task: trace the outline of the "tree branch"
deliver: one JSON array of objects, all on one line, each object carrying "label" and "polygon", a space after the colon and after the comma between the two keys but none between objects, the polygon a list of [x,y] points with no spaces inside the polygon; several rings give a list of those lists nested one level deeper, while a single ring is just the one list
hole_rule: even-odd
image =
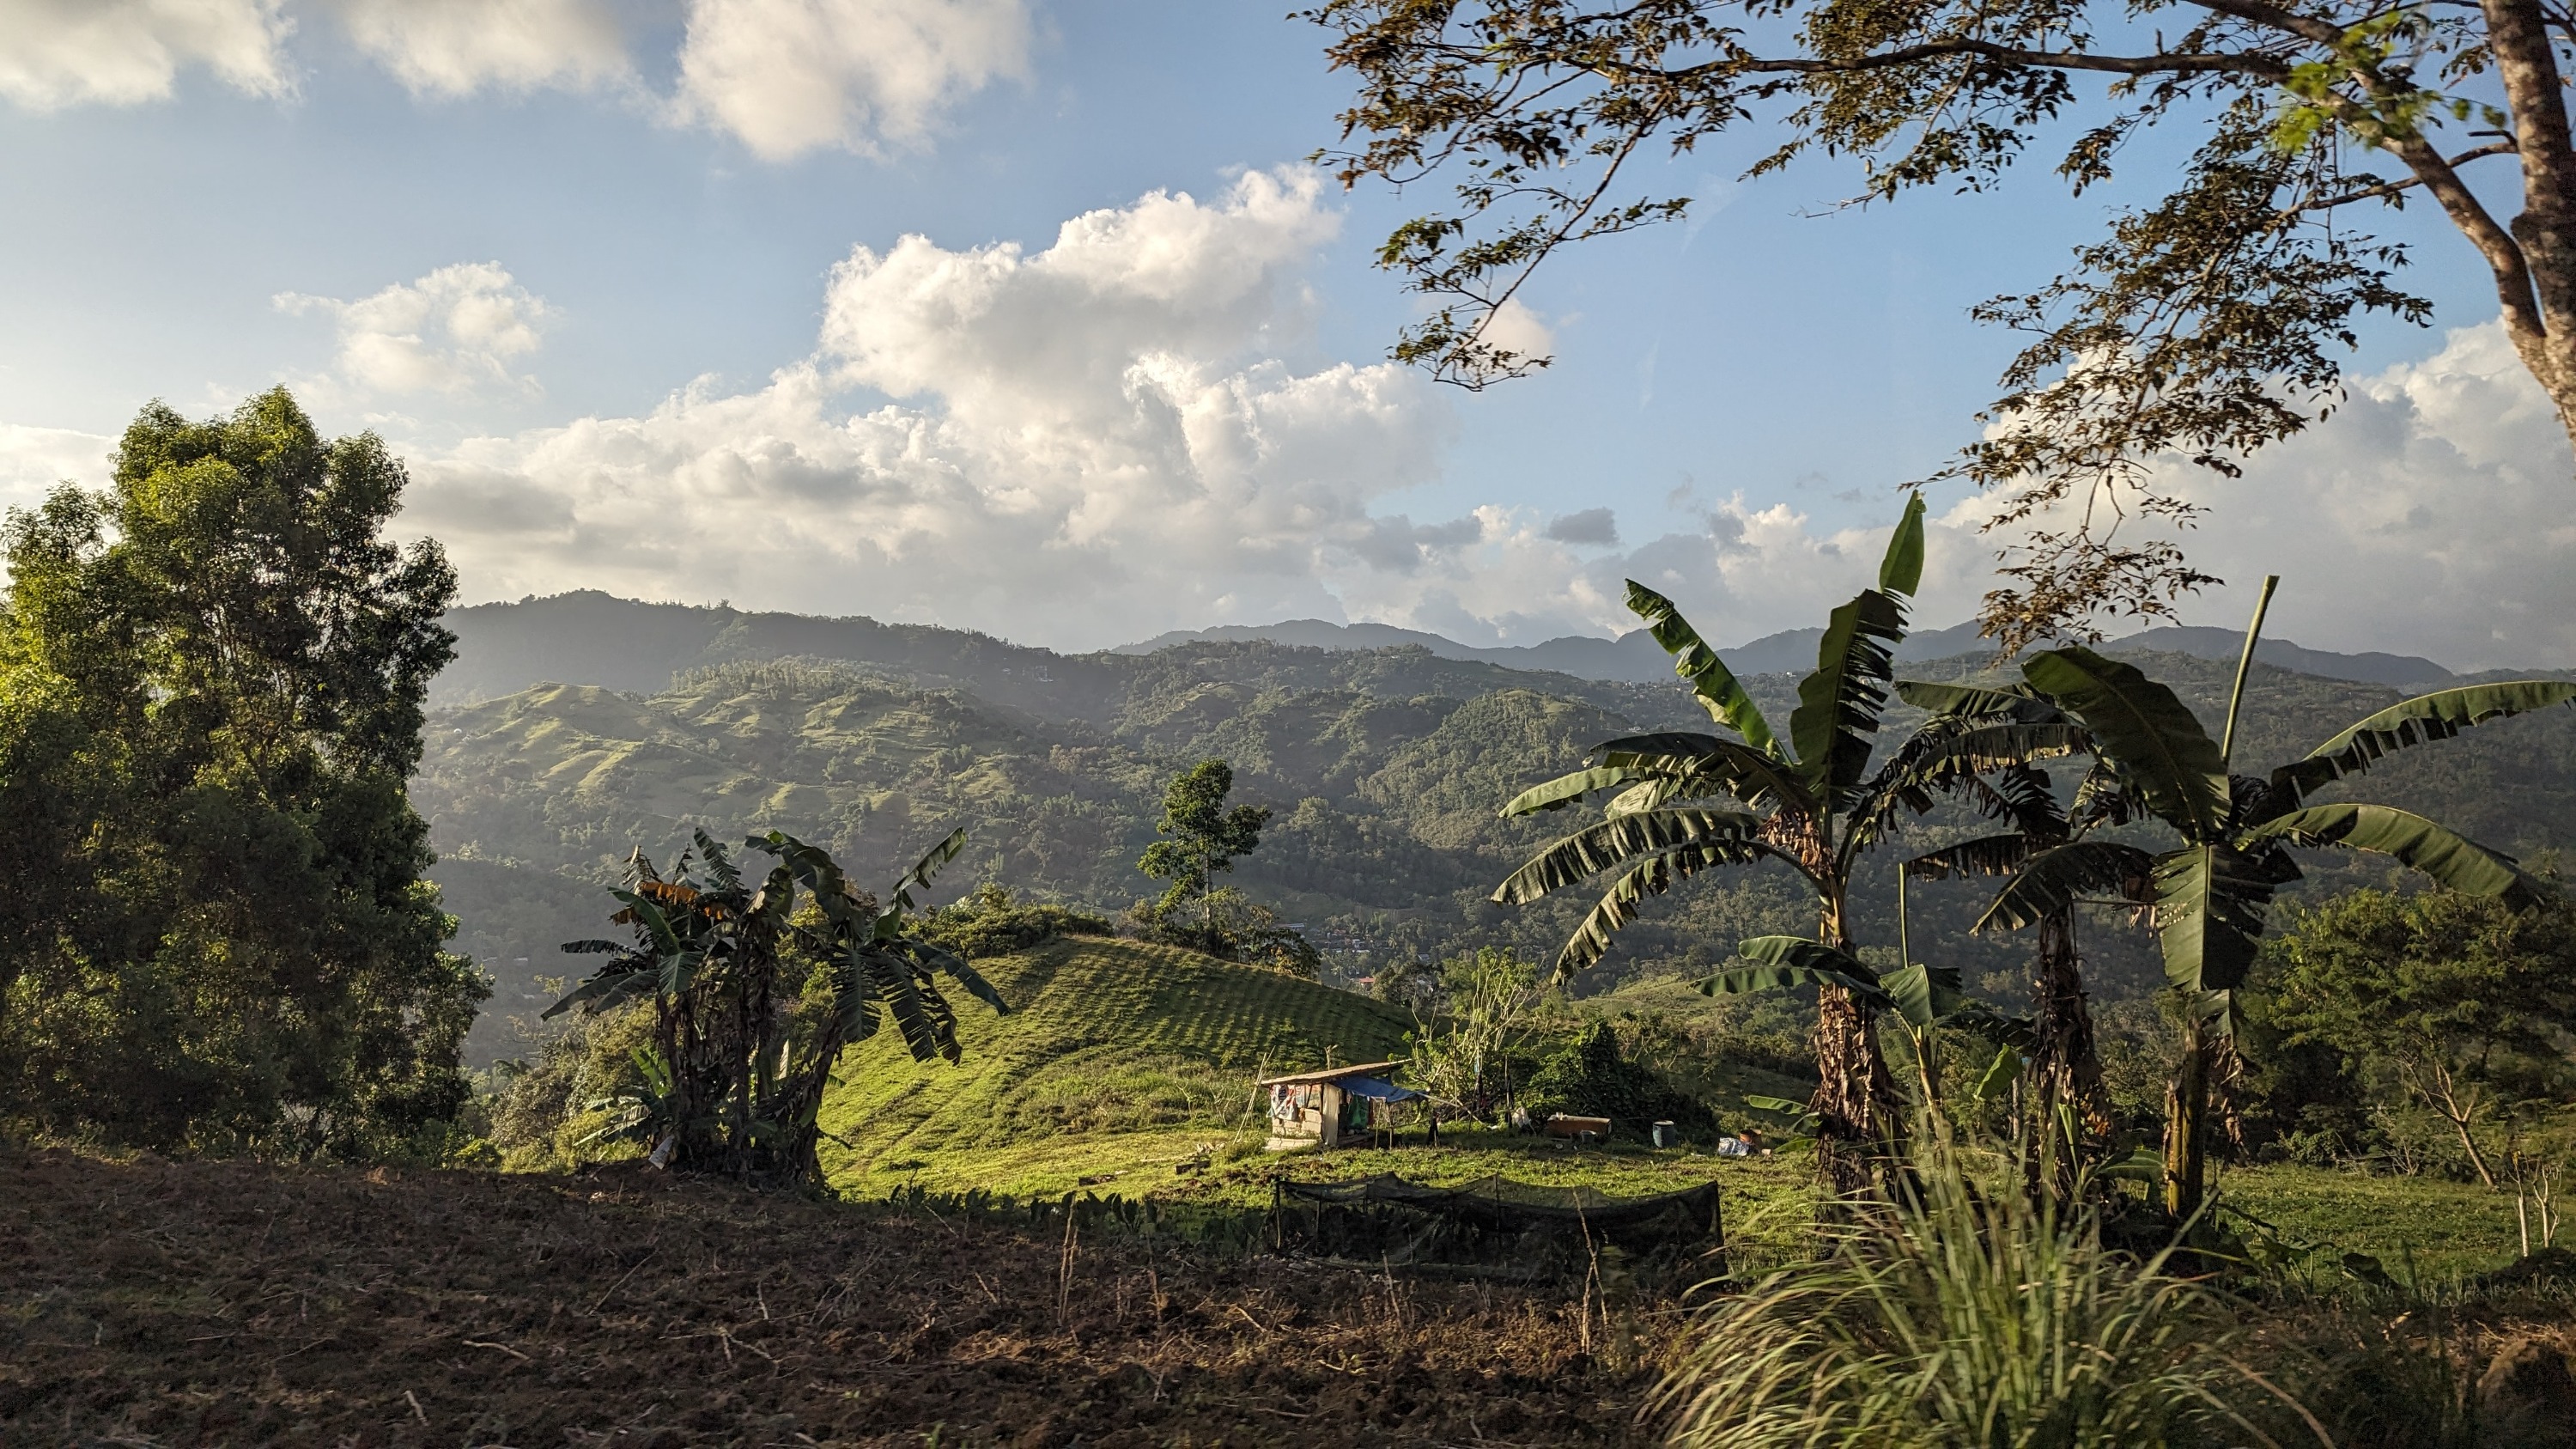
[{"label": "tree branch", "polygon": [[[2418,176],[2407,180],[2388,182],[2298,204],[2284,209],[2285,216],[2329,209],[2367,200],[2388,198],[2425,184],[2424,178]],[[2471,149],[2448,158],[2445,164],[2454,169],[2471,161],[2489,156],[2515,154],[2517,147],[2512,141],[2503,141]]]}]

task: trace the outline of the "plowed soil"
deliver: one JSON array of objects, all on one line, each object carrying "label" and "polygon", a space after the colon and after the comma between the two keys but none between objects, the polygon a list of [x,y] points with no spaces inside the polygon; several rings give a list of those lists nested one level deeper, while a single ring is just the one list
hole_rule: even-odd
[{"label": "plowed soil", "polygon": [[0,1150],[0,1441],[10,1445],[251,1446],[1087,1445],[1634,1444],[1652,1438],[1638,1423],[1654,1313],[1581,1314],[1569,1297],[1494,1285],[1417,1282],[1275,1258],[1229,1258],[759,1195],[629,1167],[573,1177],[315,1169]]}]

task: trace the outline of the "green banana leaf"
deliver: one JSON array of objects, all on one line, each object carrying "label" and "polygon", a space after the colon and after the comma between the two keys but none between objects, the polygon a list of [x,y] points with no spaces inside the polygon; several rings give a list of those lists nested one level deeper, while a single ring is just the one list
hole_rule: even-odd
[{"label": "green banana leaf", "polygon": [[2229,992],[2242,985],[2255,958],[2267,912],[2283,873],[2274,863],[2221,843],[2189,845],[2158,858],[2154,871],[2158,936],[2168,983],[2185,992]]},{"label": "green banana leaf", "polygon": [[1623,871],[1577,926],[1552,965],[1547,984],[1553,986],[1604,958],[1618,929],[1638,917],[1640,903],[1649,896],[1660,895],[1700,871],[1720,865],[1744,863],[1774,853],[1754,839],[1728,837],[1685,846],[1648,857]]},{"label": "green banana leaf", "polygon": [[1747,837],[1761,825],[1754,816],[1737,812],[1690,808],[1674,808],[1638,812],[1606,819],[1549,845],[1499,885],[1490,898],[1498,904],[1523,904],[1643,856],[1705,841]]},{"label": "green banana leaf", "polygon": [[2576,700],[2576,681],[2524,680],[2459,687],[2411,698],[2369,716],[2315,748],[2306,757],[2277,769],[2272,776],[2276,787],[2287,784],[2303,795],[2345,775],[2364,772],[2384,755],[2425,743],[2452,738],[2476,725]]},{"label": "green banana leaf", "polygon": [[1625,786],[1643,777],[1646,772],[1634,768],[1605,766],[1572,772],[1524,791],[1508,802],[1498,814],[1506,819],[1543,811],[1559,810],[1580,801],[1584,795],[1600,790]]},{"label": "green banana leaf", "polygon": [[1802,680],[1789,728],[1799,773],[1810,795],[1827,811],[1840,813],[1859,792],[1893,675],[1892,647],[1905,636],[1905,614],[1896,596],[1868,589],[1833,611],[1819,645],[1819,666]]},{"label": "green banana leaf", "polygon": [[1893,531],[1879,570],[1879,590],[1895,595],[1910,596],[1918,590],[1926,552],[1924,522],[1926,503],[1921,491],[1913,491],[1909,495],[1898,524]]},{"label": "green banana leaf", "polygon": [[2051,847],[2034,853],[1997,894],[1971,930],[1976,934],[2024,929],[2053,914],[2071,908],[2079,897],[2103,891],[2127,898],[2144,896],[2157,861],[2142,849],[2110,841],[2084,840]]},{"label": "green banana leaf", "polygon": [[1983,687],[1900,679],[1892,685],[1899,698],[1938,717],[2000,717],[2024,723],[2058,722],[2065,718],[2057,706],[2025,685]]},{"label": "green banana leaf", "polygon": [[1746,742],[1768,754],[1778,756],[1781,749],[1762,713],[1716,652],[1687,621],[1667,597],[1630,579],[1626,604],[1643,620],[1659,645],[1674,658],[1676,674],[1691,683],[1696,696],[1713,720],[1736,731]]},{"label": "green banana leaf", "polygon": [[2470,840],[2433,821],[2395,807],[2364,803],[2343,803],[2308,807],[2276,818],[2247,833],[2240,843],[2249,849],[2274,841],[2306,846],[2339,846],[2388,854],[2451,889],[2472,895],[2500,897],[2518,908],[2534,904],[2551,894],[2549,886],[2524,872],[2512,858]]},{"label": "green banana leaf", "polygon": [[2131,666],[2077,646],[2041,652],[2024,663],[2023,674],[2035,688],[2078,716],[2095,737],[2095,750],[2116,763],[2127,789],[2153,813],[2195,843],[2218,839],[2228,817],[2231,795],[2221,750],[2189,709],[2170,690]]}]

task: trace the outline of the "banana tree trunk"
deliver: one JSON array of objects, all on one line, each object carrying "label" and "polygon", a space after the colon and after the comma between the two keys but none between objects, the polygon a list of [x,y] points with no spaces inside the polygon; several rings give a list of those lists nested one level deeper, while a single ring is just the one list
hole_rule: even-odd
[{"label": "banana tree trunk", "polygon": [[2078,1140],[2068,1142],[2059,1170],[2062,1186],[2067,1186],[2088,1142],[2098,1142],[2111,1128],[2093,1028],[2083,988],[2073,912],[2069,909],[2046,914],[2037,924],[2032,987],[2033,1035],[2033,1075],[2046,1113],[2053,1119],[2060,1104],[2071,1107]]},{"label": "banana tree trunk", "polygon": [[2204,1023],[2196,1018],[2186,1023],[2183,1056],[2168,1087],[2166,1107],[2167,1124],[2164,1144],[2165,1208],[2177,1223],[2199,1213],[2204,1200],[2209,1106],[2210,1046]]},{"label": "banana tree trunk", "polygon": [[[1893,1080],[1875,1043],[1874,1012],[1841,987],[1821,986],[1814,1046],[1821,1081],[1809,1107],[1818,1117],[1819,1168],[1829,1191],[1839,1196],[1865,1191],[1871,1184],[1874,1166],[1900,1152],[1905,1122]],[[1849,952],[1842,900],[1825,900],[1819,924],[1819,941]]]}]

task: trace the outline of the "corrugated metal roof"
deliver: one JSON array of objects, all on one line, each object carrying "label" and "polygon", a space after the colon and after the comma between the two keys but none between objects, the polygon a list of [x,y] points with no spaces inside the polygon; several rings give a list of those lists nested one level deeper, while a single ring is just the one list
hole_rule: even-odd
[{"label": "corrugated metal roof", "polygon": [[1278,1076],[1259,1079],[1256,1085],[1296,1085],[1334,1082],[1347,1077],[1381,1075],[1392,1069],[1404,1066],[1405,1062],[1391,1060],[1332,1068],[1319,1071]]}]

